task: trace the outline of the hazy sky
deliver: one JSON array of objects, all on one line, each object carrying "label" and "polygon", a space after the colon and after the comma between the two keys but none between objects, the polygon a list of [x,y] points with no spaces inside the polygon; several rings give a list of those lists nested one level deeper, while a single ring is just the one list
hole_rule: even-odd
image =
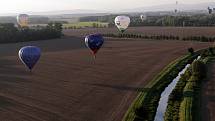
[{"label": "hazy sky", "polygon": [[[105,10],[116,10],[134,8],[146,6],[151,6],[163,4],[174,4],[176,0],[0,0],[0,13],[10,13],[29,12],[39,12],[44,11],[63,10],[82,9]],[[179,3],[188,4],[206,2],[214,2],[214,0],[178,0]]]}]

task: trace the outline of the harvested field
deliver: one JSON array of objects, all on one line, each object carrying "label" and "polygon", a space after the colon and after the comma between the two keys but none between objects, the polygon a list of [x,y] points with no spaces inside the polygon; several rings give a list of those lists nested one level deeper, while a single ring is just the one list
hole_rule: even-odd
[{"label": "harvested field", "polygon": [[[215,34],[215,27],[130,27],[125,33],[143,34],[144,35],[171,35],[183,37],[192,36],[214,36]],[[115,28],[100,28],[94,29],[90,28],[86,29],[80,29],[64,30],[65,34],[73,36],[84,36],[91,33],[97,33],[97,32],[105,34],[108,33],[118,33],[118,32],[117,28],[113,27]]]},{"label": "harvested field", "polygon": [[[150,41],[127,39],[127,41],[119,39],[106,39],[106,42],[104,46],[98,54],[96,61],[93,61],[89,51],[84,45],[83,38],[75,37],[67,37],[60,39],[26,43],[10,44],[6,44],[0,45],[1,51],[0,66],[0,120],[5,121],[79,121],[120,121],[131,103],[135,98],[137,94],[137,90],[144,87],[154,76],[160,72],[162,68],[175,59],[185,54],[187,50],[187,46],[190,42],[170,41]],[[24,45],[36,45],[42,48],[43,53],[41,59],[34,69],[33,73],[29,73],[23,65],[18,59],[17,53],[19,48]],[[193,48],[198,49],[208,47],[210,43],[193,43]]]}]

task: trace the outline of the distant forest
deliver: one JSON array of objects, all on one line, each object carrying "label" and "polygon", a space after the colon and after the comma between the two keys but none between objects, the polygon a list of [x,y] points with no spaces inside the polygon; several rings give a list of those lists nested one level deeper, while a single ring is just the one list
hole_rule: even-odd
[{"label": "distant forest", "polygon": [[[141,20],[139,15],[137,16],[130,16],[131,20],[131,22],[130,26],[134,27],[141,26],[191,26],[195,27],[204,26],[215,26],[215,16],[214,14],[210,15],[205,14],[201,14],[199,15],[193,15],[189,16],[183,15],[161,16],[148,16],[146,20],[143,21]],[[118,15],[107,15],[105,16],[98,16],[90,17],[92,16],[86,17],[82,17],[80,18],[80,22],[97,21],[101,22],[105,22],[109,23],[109,27],[115,26],[114,25],[114,18]]]},{"label": "distant forest", "polygon": [[7,23],[5,24],[0,24],[0,43],[7,43],[22,42],[31,41],[44,40],[49,39],[60,38],[62,35],[62,24],[58,23],[49,23],[46,27],[38,29],[20,28],[14,27],[16,26],[12,23]]},{"label": "distant forest", "polygon": [[[49,19],[48,17],[38,16],[30,16],[29,20],[30,24],[48,24],[50,20]],[[17,20],[15,16],[10,16],[12,17],[8,16],[1,16],[0,19],[0,23],[12,23],[16,24],[17,22]]]}]

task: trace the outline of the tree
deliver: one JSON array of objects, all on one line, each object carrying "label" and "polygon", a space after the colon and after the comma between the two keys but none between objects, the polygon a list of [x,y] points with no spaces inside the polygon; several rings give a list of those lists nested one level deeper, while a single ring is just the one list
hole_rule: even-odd
[{"label": "tree", "polygon": [[188,48],[188,52],[192,55],[194,54],[194,49],[192,48]]},{"label": "tree", "polygon": [[192,74],[196,77],[200,77],[198,78],[202,79],[206,77],[206,68],[205,64],[201,61],[197,60],[198,61],[194,61],[192,65]]},{"label": "tree", "polygon": [[210,54],[213,55],[214,55],[214,49],[215,48],[211,47],[209,49]]},{"label": "tree", "polygon": [[14,42],[31,41],[42,40],[49,39],[58,38],[62,36],[62,24],[55,24],[51,23],[46,26],[46,27],[36,29],[38,28],[31,29],[29,28],[18,28],[14,26],[14,24],[9,23],[7,24],[0,24],[0,43],[9,43]]}]

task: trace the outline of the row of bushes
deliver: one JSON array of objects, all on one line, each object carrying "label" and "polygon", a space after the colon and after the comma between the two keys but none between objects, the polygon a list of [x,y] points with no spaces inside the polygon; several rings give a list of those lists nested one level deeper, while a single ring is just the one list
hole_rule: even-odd
[{"label": "row of bushes", "polygon": [[153,121],[156,113],[156,109],[157,109],[161,94],[165,89],[172,81],[178,74],[187,64],[187,63],[191,63],[199,54],[197,53],[192,54],[188,55],[187,56],[172,63],[166,68],[157,76],[155,77],[147,87],[150,88],[145,92],[140,92],[139,96],[137,98],[126,114],[124,118],[124,121],[145,121],[145,120],[149,121]]},{"label": "row of bushes", "polygon": [[148,35],[134,34],[117,34],[109,33],[107,34],[103,34],[104,37],[108,37],[121,38],[137,38],[146,39],[161,40],[176,40],[191,41],[209,42],[215,42],[215,37],[198,36],[183,37],[181,38],[178,36],[168,35],[170,36],[164,35],[150,35],[152,36]]},{"label": "row of bushes", "polygon": [[[199,102],[199,97],[200,87],[201,81],[205,79],[206,75],[206,72],[205,63],[202,63],[204,62],[198,60],[198,61],[193,62],[192,66],[186,70],[186,71],[181,77],[175,88],[171,94],[168,101],[168,104],[164,119],[167,121],[193,121],[199,120],[198,116],[200,115],[199,112],[198,108]],[[209,56],[214,56],[214,52],[213,48],[209,48],[208,50],[204,50],[201,54],[201,58],[203,59]]]},{"label": "row of bushes", "polygon": [[215,37],[211,37],[201,36],[189,36],[191,37],[186,37],[182,38],[182,40],[187,41],[195,41],[208,42],[215,42]]},{"label": "row of bushes", "polygon": [[124,34],[116,34],[111,33],[107,34],[101,34],[105,37],[109,37],[124,38],[137,38],[146,39],[161,40],[179,40],[180,39],[179,36],[171,36],[173,35],[168,36],[164,35],[152,35],[152,36],[137,34],[126,34],[128,33]]},{"label": "row of bushes", "polygon": [[183,90],[186,85],[186,81],[188,80],[191,75],[191,71],[189,67],[183,75],[181,75],[181,77],[175,88],[172,92],[169,97],[167,109],[165,113],[165,121],[178,121],[179,119],[179,114],[178,116],[179,112],[180,104],[183,98]]},{"label": "row of bushes", "polygon": [[[194,14],[183,12],[178,13],[176,14],[172,12],[166,13],[165,11],[164,15],[151,15],[146,13],[145,15],[147,15],[146,19],[143,22],[140,18],[140,16],[142,13],[134,15],[134,14],[131,15],[127,14],[127,16],[129,16],[131,20],[130,26],[134,27],[139,26],[207,26],[212,27],[210,26],[215,26],[215,15],[203,14]],[[118,17],[118,14],[109,14],[111,15],[91,16],[81,17],[80,20],[81,22],[96,21],[105,22],[109,23],[109,26],[115,26],[114,20],[117,15]],[[166,15],[167,14],[169,15]]]},{"label": "row of bushes", "polygon": [[56,38],[60,38],[62,35],[62,24],[56,23],[51,23],[46,26],[46,27],[38,29],[22,28],[18,28],[14,26],[14,24],[9,23],[7,24],[0,24],[0,43],[8,43],[19,42],[32,41],[43,40]]},{"label": "row of bushes", "polygon": [[94,26],[69,26],[62,28],[65,29],[77,29],[90,28],[108,28],[108,25],[100,25],[96,26],[92,25]]}]

